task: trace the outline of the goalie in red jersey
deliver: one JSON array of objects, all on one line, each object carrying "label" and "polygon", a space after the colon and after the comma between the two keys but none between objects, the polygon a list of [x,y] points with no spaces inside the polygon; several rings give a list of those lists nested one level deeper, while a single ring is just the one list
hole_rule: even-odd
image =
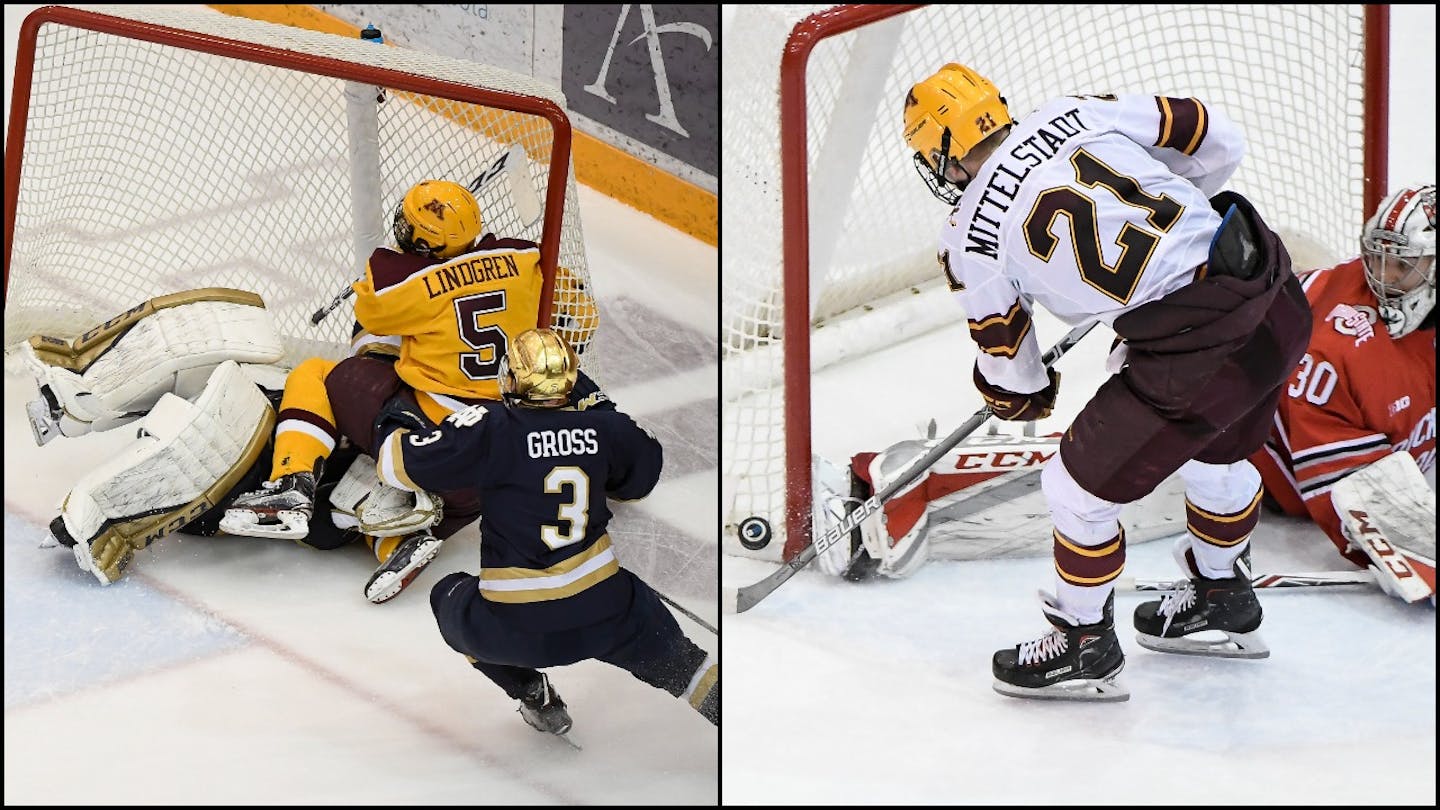
[{"label": "goalie in red jersey", "polygon": [[[1435,252],[1435,185],[1428,184],[1404,186],[1386,199],[1363,227],[1360,256],[1305,276],[1302,282],[1316,319],[1311,341],[1281,400],[1269,440],[1251,459],[1262,475],[1268,505],[1292,515],[1309,516],[1348,559],[1361,567],[1374,564],[1380,584],[1393,593],[1407,580],[1425,583],[1434,598],[1434,495],[1419,473],[1433,469],[1436,449]],[[1341,502],[1356,488],[1368,519],[1387,523],[1386,543],[1366,542],[1366,521],[1361,521]],[[1396,453],[1414,459],[1391,458],[1383,469],[1374,466]],[[1400,595],[1410,601],[1426,593],[1412,590]],[[1378,470],[1394,467],[1395,474],[1377,479]]]}]

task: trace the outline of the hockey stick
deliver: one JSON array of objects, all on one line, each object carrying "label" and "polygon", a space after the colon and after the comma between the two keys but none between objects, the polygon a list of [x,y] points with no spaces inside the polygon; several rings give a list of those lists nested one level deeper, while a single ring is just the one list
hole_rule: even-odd
[{"label": "hockey stick", "polygon": [[[473,194],[478,194],[502,174],[507,177],[511,198],[524,227],[529,228],[537,222],[543,213],[543,205],[530,180],[530,164],[522,145],[512,144],[508,150],[500,155],[488,168],[470,182],[466,189]],[[311,316],[312,325],[317,325],[354,293],[353,282],[340,293]]]},{"label": "hockey stick", "polygon": [[[736,590],[733,606],[735,612],[743,612],[751,608],[812,561],[820,553],[838,541],[884,505],[894,494],[922,475],[937,461],[987,421],[993,414],[988,405],[980,410],[917,461],[912,464],[886,487],[863,502],[840,522],[832,526],[800,553],[763,580]],[[1095,326],[1094,321],[1074,328],[1042,356],[1042,362],[1048,368],[1078,343]],[[724,597],[727,611],[731,606],[728,591]]]},{"label": "hockey stick", "polygon": [[660,599],[684,615],[688,617],[712,633],[718,636],[718,631],[711,625],[661,592],[655,589],[655,592]]},{"label": "hockey stick", "polygon": [[[1256,588],[1298,588],[1353,585],[1378,585],[1371,570],[1356,570],[1284,574],[1256,574],[1251,577],[1252,586]],[[1160,580],[1123,577],[1116,581],[1116,587],[1120,590],[1142,592],[1172,590],[1177,582],[1173,580]]]}]

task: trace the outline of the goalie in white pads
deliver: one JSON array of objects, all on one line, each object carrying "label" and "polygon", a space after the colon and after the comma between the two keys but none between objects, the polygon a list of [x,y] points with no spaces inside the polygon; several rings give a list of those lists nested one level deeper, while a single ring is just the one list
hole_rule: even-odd
[{"label": "goalie in white pads", "polygon": [[[1304,276],[1301,282],[1314,312],[1323,316],[1281,400],[1268,441],[1251,459],[1263,477],[1268,505],[1289,514],[1307,517],[1320,527],[1344,557],[1360,567],[1372,567],[1383,588],[1409,602],[1434,597],[1435,494],[1420,474],[1433,470],[1436,450],[1435,251],[1435,184],[1404,185],[1385,199],[1361,230],[1361,256]],[[1378,520],[1386,525],[1385,537],[1378,536]]]},{"label": "goalie in white pads", "polygon": [[[37,335],[19,350],[39,386],[40,398],[26,406],[38,445],[60,436],[77,436],[140,422],[137,438],[120,453],[83,477],[66,497],[50,532],[57,542],[72,549],[79,566],[107,585],[120,579],[136,552],[174,531],[213,536],[223,512],[239,493],[258,485],[270,467],[276,403],[286,372],[273,365],[284,352],[262,299],[252,293],[218,288],[179,293],[152,299],[71,340]],[[439,508],[424,496],[384,487],[375,477],[373,461],[347,448],[345,462],[319,487],[332,507],[332,520],[306,543],[322,549],[336,548],[368,533],[401,532],[418,523],[433,524]]]}]

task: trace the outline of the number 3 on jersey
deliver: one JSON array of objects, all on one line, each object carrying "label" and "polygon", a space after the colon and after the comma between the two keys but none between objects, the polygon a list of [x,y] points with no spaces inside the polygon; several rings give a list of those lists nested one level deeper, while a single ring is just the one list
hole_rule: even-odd
[{"label": "number 3 on jersey", "polygon": [[589,479],[582,469],[575,467],[555,467],[546,475],[544,482],[546,494],[564,494],[568,486],[570,498],[559,506],[557,517],[568,525],[563,532],[558,525],[542,524],[541,539],[552,550],[582,541],[585,537],[588,523]]},{"label": "number 3 on jersey", "polygon": [[[1080,274],[1086,283],[1123,305],[1128,302],[1160,238],[1156,233],[1125,221],[1114,241],[1123,249],[1114,267],[1105,262],[1101,248],[1097,207],[1094,200],[1071,187],[1061,186],[1041,191],[1024,223],[1023,229],[1030,252],[1042,261],[1049,262],[1060,240],[1050,232],[1058,216],[1066,216]],[[1070,159],[1078,184],[1087,188],[1104,187],[1122,202],[1148,212],[1146,222],[1162,234],[1169,231],[1179,220],[1184,207],[1168,195],[1153,196],[1142,189],[1134,178],[1118,173],[1083,149],[1078,149]]]}]

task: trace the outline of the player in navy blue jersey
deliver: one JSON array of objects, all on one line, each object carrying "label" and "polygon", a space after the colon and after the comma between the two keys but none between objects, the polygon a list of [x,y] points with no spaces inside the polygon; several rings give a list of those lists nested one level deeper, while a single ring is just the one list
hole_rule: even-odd
[{"label": "player in navy blue jersey", "polygon": [[650,586],[618,563],[606,528],[612,515],[606,499],[635,500],[648,495],[660,478],[664,454],[658,440],[629,416],[611,407],[578,409],[571,404],[579,362],[570,346],[553,330],[535,328],[512,339],[499,373],[504,403],[482,403],[453,413],[432,430],[411,423],[382,421],[380,430],[388,433],[375,454],[382,481],[411,491],[475,489],[484,505],[479,575],[457,572],[442,578],[431,591],[431,604],[444,640],[520,704],[521,717],[541,731],[564,735],[572,724],[566,706],[540,669],[596,659],[625,669],[642,681],[684,699],[718,726],[718,662],[686,636]]}]

